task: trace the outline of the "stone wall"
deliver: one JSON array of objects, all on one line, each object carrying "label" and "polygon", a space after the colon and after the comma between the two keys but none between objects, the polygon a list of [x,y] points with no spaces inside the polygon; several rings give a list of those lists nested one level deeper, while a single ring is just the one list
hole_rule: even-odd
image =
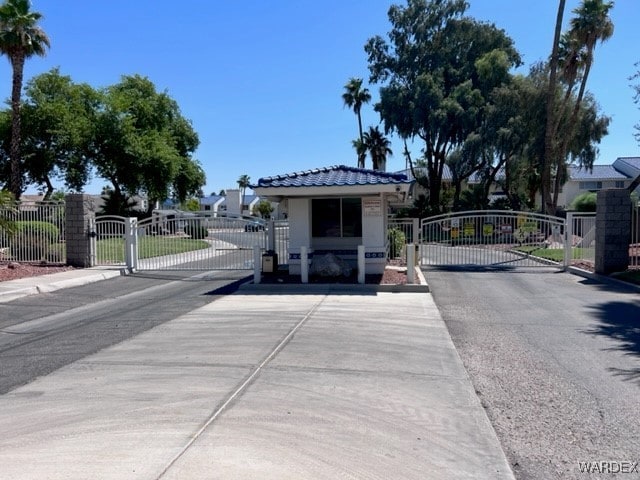
[{"label": "stone wall", "polygon": [[629,246],[631,235],[631,201],[629,192],[625,189],[612,189],[608,190],[600,190],[597,195],[596,232],[595,272],[606,275],[615,272],[627,270],[629,263]]},{"label": "stone wall", "polygon": [[91,195],[83,194],[69,194],[65,196],[66,210],[66,214],[65,235],[67,255],[67,264],[72,266],[84,268],[92,266],[91,262],[90,239],[89,235],[90,231],[90,223],[95,219],[96,205],[95,200]]}]

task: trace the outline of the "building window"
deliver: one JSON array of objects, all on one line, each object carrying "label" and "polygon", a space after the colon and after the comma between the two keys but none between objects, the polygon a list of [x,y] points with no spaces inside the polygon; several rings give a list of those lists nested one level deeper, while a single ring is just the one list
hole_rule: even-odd
[{"label": "building window", "polygon": [[312,199],[312,237],[362,237],[362,207],[360,198],[333,198],[331,199]]},{"label": "building window", "polygon": [[600,181],[581,181],[583,182],[579,182],[579,189],[582,190],[590,190],[588,191],[598,190],[602,189],[602,182]]},{"label": "building window", "polygon": [[615,181],[615,188],[625,188],[625,182],[623,181]]}]

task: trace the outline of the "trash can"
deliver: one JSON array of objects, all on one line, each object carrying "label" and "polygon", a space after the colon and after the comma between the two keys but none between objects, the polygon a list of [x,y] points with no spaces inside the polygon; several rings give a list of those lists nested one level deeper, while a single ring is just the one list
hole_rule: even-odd
[{"label": "trash can", "polygon": [[276,252],[269,250],[262,255],[262,273],[273,273],[277,271],[278,265],[278,257]]}]

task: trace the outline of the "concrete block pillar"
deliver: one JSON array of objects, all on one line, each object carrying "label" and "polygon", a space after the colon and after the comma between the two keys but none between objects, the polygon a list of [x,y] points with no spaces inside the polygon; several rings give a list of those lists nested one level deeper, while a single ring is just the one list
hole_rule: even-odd
[{"label": "concrete block pillar", "polygon": [[629,192],[625,189],[600,190],[597,195],[595,265],[595,272],[601,274],[608,274],[628,269],[629,261],[629,247],[631,235],[631,201]]},{"label": "concrete block pillar", "polygon": [[65,235],[67,264],[72,266],[84,268],[91,266],[90,236],[90,226],[95,220],[96,205],[94,200],[90,195],[82,194],[67,194],[65,198]]}]

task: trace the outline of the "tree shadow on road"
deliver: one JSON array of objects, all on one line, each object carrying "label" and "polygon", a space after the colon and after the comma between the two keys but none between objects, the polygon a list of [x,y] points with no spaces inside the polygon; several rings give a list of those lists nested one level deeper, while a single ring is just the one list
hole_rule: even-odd
[{"label": "tree shadow on road", "polygon": [[[629,302],[613,301],[591,307],[594,311],[599,323],[592,328],[584,331],[588,334],[607,337],[613,340],[615,344],[607,350],[621,351],[640,361],[640,302]],[[624,369],[612,367],[607,369],[616,376],[620,376],[626,381],[632,381],[640,384],[640,366]]]}]

